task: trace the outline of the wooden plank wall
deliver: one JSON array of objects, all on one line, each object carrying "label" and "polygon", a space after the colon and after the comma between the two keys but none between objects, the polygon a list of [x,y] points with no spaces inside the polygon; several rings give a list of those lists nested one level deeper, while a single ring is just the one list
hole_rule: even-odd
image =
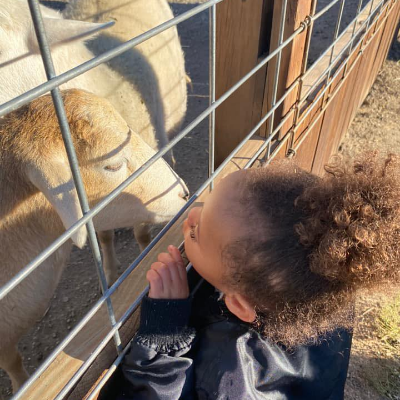
[{"label": "wooden plank wall", "polygon": [[[296,159],[301,166],[320,175],[324,173],[324,166],[332,155],[337,152],[341,139],[346,132],[358,109],[368,93],[388,52],[394,32],[399,20],[400,4],[399,0],[389,0],[384,13],[375,21],[371,25],[368,33],[360,46],[354,48],[350,57],[349,66],[345,69],[350,72],[340,74],[332,84],[329,95],[325,97],[324,104],[312,104],[313,107],[326,106],[324,110],[318,113],[312,118],[307,118],[307,122],[295,128],[295,142],[302,135],[307,135],[307,139],[303,141],[296,154]],[[308,128],[314,121],[314,126],[310,129]]]},{"label": "wooden plank wall", "polygon": [[[217,22],[216,43],[217,49],[216,72],[216,100],[241,79],[246,74],[257,65],[261,52],[265,51],[264,44],[269,41],[268,17],[272,8],[273,0],[253,0],[249,1],[235,0],[229,0],[218,4],[216,8]],[[251,130],[256,125],[253,121],[259,119],[262,104],[260,100],[263,90],[259,90],[261,81],[265,80],[265,67],[260,72],[251,78],[216,109],[216,128],[215,167],[219,165]]]},{"label": "wooden plank wall", "polygon": [[[298,35],[295,39],[282,50],[281,62],[278,74],[278,79],[277,92],[275,102],[281,98],[292,84],[300,77],[306,64],[308,39],[310,32],[309,25],[305,30]],[[287,40],[301,25],[305,21],[307,16],[312,14],[313,4],[313,0],[293,0],[288,2],[284,24],[284,30],[283,41]],[[264,92],[262,114],[264,115],[273,107],[273,88],[276,74],[278,54],[268,63],[265,88]],[[282,2],[274,2],[271,42],[270,48],[272,52],[279,47],[279,35],[282,13]],[[276,128],[281,119],[286,115],[296,102],[300,91],[300,86],[297,85],[283,103],[276,111],[274,121],[273,128]],[[266,137],[271,128],[270,119],[261,129],[260,135]],[[294,122],[294,118],[289,118],[281,130],[284,132],[291,128]]]},{"label": "wooden plank wall", "polygon": [[[296,159],[299,165],[308,170],[321,175],[331,155],[335,153],[356,112],[368,93],[387,54],[399,16],[399,0],[390,0],[383,6],[385,11],[372,22],[361,44],[353,48],[347,67],[330,83],[330,87],[319,101],[311,101],[310,105],[301,109],[297,114],[292,112],[301,93],[301,85],[293,86],[292,91],[275,113],[274,128],[278,125],[285,116],[290,117],[280,130],[279,139],[284,138],[285,142],[276,157],[286,157],[289,148],[296,148]],[[256,26],[251,30],[252,40],[264,41],[268,39],[260,33],[263,29],[263,18],[254,19],[256,13],[262,10],[272,13],[270,40],[269,52],[275,50],[278,44],[282,5],[282,1],[263,0],[269,4],[245,2],[241,4],[235,0],[220,4],[218,23],[223,25],[218,29],[217,44],[217,94],[220,95],[236,83],[241,74],[247,73],[262,57],[257,52],[257,45],[244,41],[235,29],[242,25],[243,16],[239,18],[243,4],[247,3],[246,18],[252,18]],[[216,166],[221,162],[271,108],[273,83],[275,76],[277,56],[275,56],[246,86],[230,97],[216,113]],[[308,51],[309,27],[294,39],[294,42],[283,49],[278,84],[277,100],[302,74]],[[284,40],[292,34],[312,11],[315,4],[312,0],[289,0],[285,21]],[[326,59],[313,71],[313,76],[318,76],[326,69]],[[351,35],[347,33],[341,43],[335,47],[335,54],[339,53],[340,47],[345,45]],[[268,122],[260,128],[259,135],[266,137],[269,130]],[[241,53],[243,49],[253,57],[244,63]],[[219,49],[218,44],[229,42],[229,48]],[[311,106],[312,110],[306,118],[302,118]],[[230,70],[231,63],[236,63],[234,69]],[[327,81],[320,91],[326,87]]]}]

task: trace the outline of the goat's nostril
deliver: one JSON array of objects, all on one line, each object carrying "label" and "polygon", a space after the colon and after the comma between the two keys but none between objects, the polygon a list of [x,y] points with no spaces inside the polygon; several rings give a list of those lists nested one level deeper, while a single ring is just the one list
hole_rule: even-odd
[{"label": "goat's nostril", "polygon": [[179,194],[179,196],[183,199],[187,201],[188,200],[190,195],[188,191],[186,190],[182,191]]}]

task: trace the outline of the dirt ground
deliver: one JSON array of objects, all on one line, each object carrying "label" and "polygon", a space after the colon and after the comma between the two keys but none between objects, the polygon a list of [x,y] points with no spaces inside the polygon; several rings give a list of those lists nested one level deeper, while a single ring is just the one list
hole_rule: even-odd
[{"label": "dirt ground", "polygon": [[[46,315],[19,344],[27,370],[32,373],[83,316],[99,296],[97,278],[89,248],[82,250],[75,249]],[[400,96],[400,39],[394,41],[389,55],[373,87],[352,124],[340,148],[341,153],[351,155],[366,148],[374,148],[398,150],[400,142],[399,130],[400,122],[399,100]],[[393,297],[394,293],[390,293],[384,296],[362,296],[357,303],[357,312],[360,322],[354,336],[350,369],[346,389],[346,400],[381,400],[389,398],[378,393],[371,382],[370,375],[371,370],[382,369],[382,365],[387,365],[394,370],[398,369],[400,380],[400,354],[387,354],[376,337],[374,322],[376,316],[383,304]],[[189,91],[188,111],[185,122],[185,126],[208,106],[208,13],[201,13],[178,27],[185,56],[187,71],[192,81],[192,87]],[[191,192],[195,191],[207,176],[208,154],[208,124],[206,120],[177,145],[174,153],[177,160],[176,171],[186,182]],[[338,5],[332,8],[329,16],[316,24],[311,45],[310,62],[316,59],[323,49],[329,44],[334,32]],[[117,231],[117,253],[122,264],[121,271],[127,267],[140,252],[129,229]],[[200,2],[195,0],[175,0],[171,5],[175,14],[181,14]],[[347,0],[343,19],[342,28],[353,19],[358,0]],[[0,398],[10,398],[10,384],[6,375],[0,370]],[[329,0],[320,0],[318,7],[322,8]]]}]

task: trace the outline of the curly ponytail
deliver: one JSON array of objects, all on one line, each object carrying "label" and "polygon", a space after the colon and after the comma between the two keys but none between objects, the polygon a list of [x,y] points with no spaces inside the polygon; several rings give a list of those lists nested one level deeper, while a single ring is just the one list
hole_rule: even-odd
[{"label": "curly ponytail", "polygon": [[268,167],[249,171],[238,201],[247,206],[243,216],[251,228],[252,233],[225,248],[222,255],[228,271],[226,278],[230,286],[244,295],[258,309],[257,329],[270,339],[290,346],[316,340],[320,334],[338,327],[352,327],[351,305],[354,292],[358,289],[375,287],[400,281],[400,158],[391,154],[382,159],[376,152],[365,154],[357,160],[346,164],[339,156],[326,166],[327,174],[321,179],[296,167],[293,161],[278,161]]},{"label": "curly ponytail", "polygon": [[295,203],[307,217],[295,227],[301,244],[313,249],[310,255],[310,270],[332,281],[341,281],[354,288],[389,282],[399,274],[400,250],[400,158],[390,153],[386,159],[380,160],[377,153],[367,153],[361,159],[347,166],[339,159],[326,166],[327,176],[317,185],[307,188]]}]

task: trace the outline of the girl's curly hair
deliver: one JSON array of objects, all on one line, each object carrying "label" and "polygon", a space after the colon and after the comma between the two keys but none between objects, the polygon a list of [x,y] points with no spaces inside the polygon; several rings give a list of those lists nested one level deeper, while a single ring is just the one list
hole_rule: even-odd
[{"label": "girl's curly hair", "polygon": [[223,261],[228,267],[227,279],[230,285],[244,295],[256,308],[258,316],[255,326],[261,333],[272,340],[289,346],[318,341],[319,336],[338,327],[351,328],[353,321],[351,309],[353,294],[357,289],[372,288],[400,281],[400,158],[392,154],[382,159],[376,152],[371,152],[350,163],[346,163],[338,156],[325,168],[327,173],[323,178],[319,178],[296,167],[293,161],[279,161],[266,168],[254,169],[244,181],[239,200],[247,211],[244,216],[251,230],[244,240],[229,244],[223,251]]}]

